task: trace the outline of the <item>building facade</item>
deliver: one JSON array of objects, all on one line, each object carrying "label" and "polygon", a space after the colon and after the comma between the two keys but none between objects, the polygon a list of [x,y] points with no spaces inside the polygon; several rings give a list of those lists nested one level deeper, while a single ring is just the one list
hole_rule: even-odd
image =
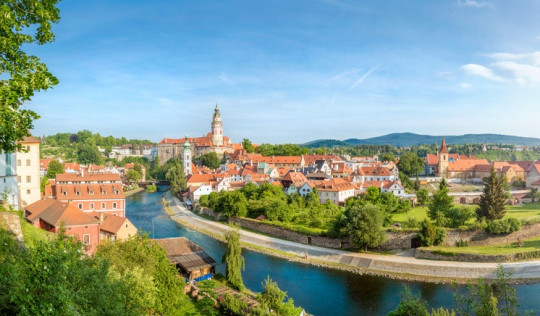
[{"label": "building facade", "polygon": [[39,156],[40,150],[40,140],[32,136],[25,138],[18,143],[22,145],[23,150],[16,152],[16,159],[18,187],[20,201],[20,205],[22,208],[35,202],[41,198],[40,185],[41,178],[40,171],[40,160]]},{"label": "building facade", "polygon": [[16,167],[16,155],[13,153],[5,153],[0,151],[0,202],[4,203],[14,208],[18,208],[19,204],[19,197],[17,180]]}]

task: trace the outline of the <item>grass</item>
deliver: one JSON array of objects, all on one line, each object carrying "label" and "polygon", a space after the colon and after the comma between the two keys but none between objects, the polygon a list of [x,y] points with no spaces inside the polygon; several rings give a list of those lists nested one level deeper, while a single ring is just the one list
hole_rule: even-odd
[{"label": "grass", "polygon": [[319,235],[323,235],[327,233],[328,229],[311,227],[307,226],[307,225],[288,222],[276,222],[265,220],[264,223],[267,224],[275,226],[279,226],[297,232],[308,235],[313,235],[317,236]]},{"label": "grass", "polygon": [[[504,218],[509,218],[513,217],[522,220],[529,220],[540,219],[540,202],[531,203],[517,206],[508,205],[506,209],[506,214]],[[393,218],[393,222],[399,223],[403,225],[407,223],[409,217],[415,219],[419,222],[423,221],[427,216],[427,207],[417,206],[405,213],[398,213],[394,214]],[[467,222],[468,223],[473,223],[474,219]],[[469,207],[475,207],[474,205]]]},{"label": "grass", "polygon": [[427,248],[430,250],[452,253],[476,254],[483,255],[501,255],[530,252],[540,250],[540,238],[535,238],[524,241],[522,247],[518,246],[517,242],[509,244],[482,246],[455,247],[437,246]]},{"label": "grass", "polygon": [[24,237],[25,245],[29,247],[34,247],[39,241],[43,241],[50,240],[54,234],[34,226],[26,221],[25,219],[21,218],[21,229],[23,233]]},{"label": "grass", "polygon": [[513,217],[519,219],[532,220],[530,219],[540,218],[540,202],[536,202],[534,203],[530,203],[518,206],[507,206],[507,210],[505,218]]}]

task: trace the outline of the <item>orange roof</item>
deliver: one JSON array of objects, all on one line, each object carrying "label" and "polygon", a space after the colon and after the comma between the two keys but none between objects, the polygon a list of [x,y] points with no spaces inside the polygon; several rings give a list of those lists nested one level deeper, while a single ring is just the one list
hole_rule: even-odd
[{"label": "orange roof", "polygon": [[48,167],[51,161],[55,159],[40,159],[40,167],[46,169],[44,170],[48,170]]},{"label": "orange roof", "polygon": [[63,173],[65,174],[56,174],[56,180],[60,185],[60,182],[86,182],[84,183],[102,181],[121,182],[121,178],[119,174],[115,174],[111,173],[107,174],[85,174],[84,177],[79,175],[71,174]]},{"label": "orange roof", "polygon": [[348,190],[355,189],[355,186],[343,179],[339,178],[334,178],[330,180],[318,180],[312,181],[315,185],[319,191],[344,191]]},{"label": "orange roof", "polygon": [[353,170],[343,162],[336,162],[330,164],[332,174],[333,173],[344,173],[349,174],[353,172]]},{"label": "orange roof", "polygon": [[66,200],[92,200],[97,199],[101,200],[106,199],[124,199],[125,195],[122,188],[122,184],[84,184],[78,183],[76,184],[56,184],[52,185],[52,193],[57,199]]},{"label": "orange roof", "polygon": [[65,163],[64,165],[64,169],[79,170],[80,170],[80,165],[78,163],[74,162],[72,163]]},{"label": "orange roof", "polygon": [[388,168],[382,167],[362,167],[358,169],[365,175],[370,176],[390,176],[391,174]]},{"label": "orange roof", "polygon": [[70,204],[54,199],[46,199],[44,200],[40,200],[26,207],[25,210],[31,214],[27,217],[29,221],[34,222],[39,219],[55,227],[61,226],[62,221],[66,226],[99,224],[100,221],[86,214],[74,206]]},{"label": "orange roof", "polygon": [[304,155],[304,160],[306,165],[310,165],[314,164],[317,160],[325,160],[330,162],[339,161],[343,161],[338,156],[334,154],[328,155],[317,155],[313,154],[315,155]]},{"label": "orange roof", "polygon": [[308,181],[306,177],[300,172],[289,171],[283,178],[282,181],[289,181],[296,185],[298,184],[302,184]]},{"label": "orange roof", "polygon": [[17,143],[24,144],[37,143],[41,143],[41,141],[37,138],[33,136],[24,136],[22,140],[17,142]]},{"label": "orange roof", "polygon": [[475,170],[477,164],[478,165],[489,165],[489,163],[487,159],[467,159],[463,160],[458,160],[453,162],[449,162],[448,166],[448,170],[451,171],[471,171]]},{"label": "orange roof", "polygon": [[446,145],[445,138],[443,138],[441,148],[439,152],[440,153],[448,153],[448,151]]}]

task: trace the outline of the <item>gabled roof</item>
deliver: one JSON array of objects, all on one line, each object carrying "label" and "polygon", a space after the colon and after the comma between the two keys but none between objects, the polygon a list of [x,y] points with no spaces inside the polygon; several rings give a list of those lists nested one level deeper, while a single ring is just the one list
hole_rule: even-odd
[{"label": "gabled roof", "polygon": [[63,221],[66,226],[99,224],[99,221],[93,217],[86,214],[71,204],[54,199],[46,199],[44,200],[40,200],[26,207],[25,210],[31,214],[27,217],[29,221],[34,222],[39,219],[55,227],[59,227]]}]

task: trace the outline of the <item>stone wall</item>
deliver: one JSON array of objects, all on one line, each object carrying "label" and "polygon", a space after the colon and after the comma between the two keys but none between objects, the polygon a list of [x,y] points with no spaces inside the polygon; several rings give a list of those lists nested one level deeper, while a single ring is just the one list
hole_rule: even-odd
[{"label": "stone wall", "polygon": [[195,205],[194,205],[193,209],[195,213],[211,217],[212,218],[215,220],[220,220],[221,216],[221,214],[210,209],[197,204]]},{"label": "stone wall", "polygon": [[418,232],[409,232],[403,231],[395,232],[391,231],[386,233],[386,237],[385,241],[380,248],[385,250],[400,249],[410,249],[412,244],[412,240],[418,237]]},{"label": "stone wall", "polygon": [[519,241],[517,239],[524,240],[539,237],[540,235],[540,223],[535,223],[537,224],[525,225],[518,231],[509,234],[499,235],[492,235],[487,233],[483,230],[471,230],[467,231],[451,230],[447,230],[447,234],[445,240],[444,245],[449,246],[455,246],[459,240],[467,241],[470,246],[480,246],[489,245],[510,243]]},{"label": "stone wall", "polygon": [[343,248],[349,248],[349,243],[345,240],[331,238],[319,236],[310,236],[278,226],[276,226],[252,219],[240,218],[234,217],[229,219],[229,222],[235,223],[244,228],[285,239],[291,241],[309,245],[338,249]]},{"label": "stone wall", "polygon": [[[501,255],[484,255],[476,254],[454,253],[447,253],[428,249],[420,248],[415,251],[415,258],[420,259],[438,260],[451,261],[474,262],[508,262],[521,260],[526,259],[531,259],[540,257],[540,251],[533,251],[521,253]],[[456,248],[456,253],[460,249]]]}]

